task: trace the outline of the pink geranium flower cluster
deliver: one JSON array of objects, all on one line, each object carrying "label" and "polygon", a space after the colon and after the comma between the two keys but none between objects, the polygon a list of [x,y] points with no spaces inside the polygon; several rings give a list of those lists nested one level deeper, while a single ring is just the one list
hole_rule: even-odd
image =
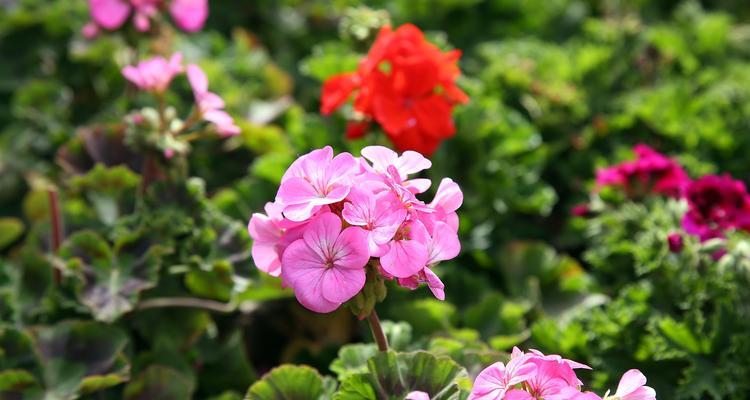
[{"label": "pink geranium flower cluster", "polygon": [[681,197],[690,179],[678,162],[661,154],[645,144],[639,144],[632,148],[637,157],[635,160],[623,162],[623,163],[599,170],[596,175],[596,182],[597,188],[608,186],[616,186],[622,188],[629,196],[633,197],[653,193],[674,197]]},{"label": "pink geranium flower cluster", "polygon": [[183,56],[178,52],[168,59],[158,56],[142,61],[135,65],[126,66],[122,70],[123,76],[140,90],[147,91],[161,97],[169,87],[173,79],[185,71],[192,89],[196,104],[194,120],[202,120],[212,124],[220,136],[225,137],[236,135],[240,133],[240,129],[229,114],[224,109],[226,103],[216,94],[208,91],[208,80],[203,70],[195,64],[183,65]]},{"label": "pink geranium flower cluster", "polygon": [[431,162],[417,152],[408,151],[400,155],[385,147],[370,146],[363,149],[361,159],[344,152],[335,156],[331,147],[315,150],[297,159],[284,174],[275,201],[266,205],[264,214],[254,213],[247,228],[253,240],[252,253],[256,267],[273,276],[280,276],[284,285],[293,288],[299,302],[309,309],[321,313],[331,312],[358,294],[366,284],[366,265],[372,265],[384,278],[395,280],[399,285],[413,289],[425,282],[437,299],[444,299],[444,285],[430,268],[439,262],[457,257],[460,249],[456,211],[463,201],[463,195],[457,184],[448,178],[442,179],[433,202],[425,203],[416,196],[426,191],[432,183],[427,179],[414,179],[409,176],[431,167]]},{"label": "pink geranium flower cluster", "polygon": [[575,369],[591,369],[587,366],[571,360],[565,359],[558,355],[546,355],[536,350],[526,353],[515,347],[508,363],[496,362],[485,369],[477,376],[468,400],[609,400],[655,400],[656,396],[654,389],[645,385],[646,377],[639,371],[634,369],[626,372],[621,379],[614,395],[605,394],[603,398],[590,391],[582,391],[582,383],[575,374]]},{"label": "pink geranium flower cluster", "polygon": [[181,29],[188,32],[195,32],[201,30],[208,16],[208,0],[172,0],[168,1],[160,0],[89,0],[89,6],[91,21],[84,26],[83,33],[85,37],[92,38],[98,35],[102,30],[111,31],[117,30],[125,24],[128,18],[132,16],[134,26],[139,31],[144,32],[151,29],[151,22],[159,13],[160,9],[167,9],[176,25]]},{"label": "pink geranium flower cluster", "polygon": [[[597,171],[596,183],[598,188],[612,186],[623,188],[629,196],[635,196],[653,193],[687,200],[688,210],[682,221],[682,227],[687,233],[697,236],[703,241],[714,238],[724,237],[724,233],[729,230],[741,230],[750,232],[750,197],[744,183],[727,175],[707,175],[692,181],[678,162],[663,155],[644,145],[636,145],[634,149],[637,159]],[[678,234],[671,234],[668,240],[671,249],[678,252],[682,247],[682,243]],[[576,215],[583,216],[587,214],[581,206],[577,206],[573,211]]]}]

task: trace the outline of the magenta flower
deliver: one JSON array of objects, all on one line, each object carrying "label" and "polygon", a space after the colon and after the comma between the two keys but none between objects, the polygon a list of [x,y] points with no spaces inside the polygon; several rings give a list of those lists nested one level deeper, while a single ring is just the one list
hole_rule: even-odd
[{"label": "magenta flower", "polygon": [[[164,0],[89,0],[90,15],[92,20],[84,28],[84,37],[93,38],[101,29],[112,31],[121,28],[132,14],[133,18],[133,23],[137,30],[143,32],[148,31],[151,27],[151,20],[159,11],[164,4]],[[186,31],[193,32],[201,30],[208,15],[208,0],[171,0],[169,4],[169,10],[177,26]]]},{"label": "magenta flower", "polygon": [[[480,372],[476,379],[468,400],[493,400],[511,398],[522,394],[513,395],[509,393],[515,386],[532,378],[536,372],[536,365],[529,362],[530,355],[524,355],[510,359],[507,366],[501,362],[494,363]],[[519,398],[531,398],[527,392],[521,392],[527,397],[516,397]]]},{"label": "magenta flower", "polygon": [[[456,210],[464,199],[457,184],[449,179],[443,179],[434,200],[428,205],[416,197],[419,191],[430,186],[430,181],[409,180],[408,175],[428,167],[430,162],[414,152],[399,156],[386,148],[372,146],[363,151],[376,164],[371,166],[365,158],[356,158],[347,152],[335,156],[331,147],[315,150],[298,158],[284,173],[274,203],[267,205],[266,214],[254,213],[247,227],[253,242],[253,258],[260,271],[282,277],[282,283],[293,288],[300,302],[312,311],[327,312],[337,308],[360,291],[367,275],[365,267],[371,259],[372,270],[404,287],[415,289],[425,283],[437,299],[444,300],[446,287],[432,269],[435,264],[456,257],[460,251]],[[342,264],[342,272],[331,273],[331,278],[322,279],[321,265],[337,265],[326,254],[311,257],[310,252],[316,248],[311,242],[309,230],[319,230],[323,220],[337,236],[342,225],[348,226],[341,235],[348,234],[336,251],[343,252],[346,246],[354,246],[352,252],[367,254],[367,260],[351,264]],[[329,244],[334,242],[333,233],[316,236],[325,238]]]},{"label": "magenta flower", "polygon": [[295,241],[288,246],[282,257],[282,271],[285,282],[293,288],[299,302],[311,310],[322,313],[331,312],[356,295],[364,287],[366,276],[364,268],[370,257],[367,244],[366,232],[358,227],[351,227],[341,230],[341,219],[333,213],[323,213],[315,218],[306,228],[301,239]]},{"label": "magenta flower", "polygon": [[122,75],[128,80],[141,90],[153,92],[159,94],[164,93],[175,76],[183,71],[182,60],[182,53],[176,53],[167,60],[160,56],[142,61],[134,66],[127,66],[122,69]]},{"label": "magenta flower", "polygon": [[333,158],[333,151],[330,145],[301,157],[292,164],[282,178],[281,184],[277,196],[277,200],[284,205],[284,216],[293,221],[303,221],[307,219],[322,206],[339,202],[345,199],[351,189],[353,176],[358,170],[358,163],[349,153],[342,153]]},{"label": "magenta flower", "polygon": [[241,131],[232,118],[224,109],[225,105],[224,101],[217,94],[208,91],[208,80],[206,74],[200,67],[195,64],[191,64],[186,67],[187,76],[193,92],[198,112],[203,119],[214,124],[219,135],[223,137],[238,135]]},{"label": "magenta flower", "polygon": [[637,369],[631,369],[622,376],[617,388],[614,398],[621,400],[656,400],[656,393],[654,389],[645,385],[648,379]]},{"label": "magenta flower", "polygon": [[635,197],[653,193],[674,197],[680,197],[689,183],[689,178],[679,163],[643,144],[638,144],[632,149],[636,156],[636,160],[624,162],[620,164],[597,171],[596,178],[596,187],[613,186],[622,188],[628,196]]},{"label": "magenta flower", "polygon": [[679,233],[670,233],[667,238],[668,246],[671,253],[677,253],[681,252],[684,246],[682,235]]},{"label": "magenta flower", "polygon": [[743,182],[732,178],[728,175],[707,175],[691,183],[687,189],[686,197],[689,205],[688,211],[683,218],[682,225],[686,232],[699,237],[703,241],[710,239],[724,236],[724,232],[731,229],[750,231],[750,197]]}]

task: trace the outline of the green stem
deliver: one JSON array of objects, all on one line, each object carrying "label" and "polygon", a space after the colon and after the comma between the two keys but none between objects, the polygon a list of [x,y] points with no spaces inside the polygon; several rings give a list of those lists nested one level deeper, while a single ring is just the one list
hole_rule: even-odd
[{"label": "green stem", "polygon": [[384,352],[388,351],[388,342],[375,309],[369,314],[368,319],[372,334],[378,346],[379,351]]}]

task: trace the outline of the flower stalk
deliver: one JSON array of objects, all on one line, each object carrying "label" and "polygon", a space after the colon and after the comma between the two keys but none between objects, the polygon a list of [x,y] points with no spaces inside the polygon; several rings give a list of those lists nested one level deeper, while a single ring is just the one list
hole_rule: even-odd
[{"label": "flower stalk", "polygon": [[378,346],[379,351],[384,352],[388,351],[388,341],[380,323],[380,321],[376,312],[374,308],[370,314],[369,313],[368,320],[372,334]]},{"label": "flower stalk", "polygon": [[[59,200],[57,190],[50,188],[52,189],[48,189],[48,196],[51,224],[51,245],[53,252],[57,252],[62,244],[63,238],[63,227],[62,216],[59,205]],[[55,284],[59,284],[61,281],[61,274],[59,270],[55,268],[53,271],[53,277]]]}]

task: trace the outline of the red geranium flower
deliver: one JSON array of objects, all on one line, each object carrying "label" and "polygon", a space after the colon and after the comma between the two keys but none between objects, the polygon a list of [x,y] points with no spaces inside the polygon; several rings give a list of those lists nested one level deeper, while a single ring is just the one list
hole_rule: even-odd
[{"label": "red geranium flower", "polygon": [[[426,41],[422,32],[415,25],[405,24],[394,31],[388,26],[383,27],[366,57],[361,61],[357,71],[337,75],[328,79],[323,86],[321,112],[326,115],[338,108],[355,92],[354,109],[366,119],[376,121],[400,151],[413,150],[428,155],[433,153],[441,141],[454,135],[455,127],[451,115],[454,105],[468,102],[468,96],[456,86],[455,80],[461,74],[457,64],[461,54],[459,50],[444,52],[434,45]],[[349,137],[362,135],[365,125],[359,124],[354,131],[349,130]]]}]

